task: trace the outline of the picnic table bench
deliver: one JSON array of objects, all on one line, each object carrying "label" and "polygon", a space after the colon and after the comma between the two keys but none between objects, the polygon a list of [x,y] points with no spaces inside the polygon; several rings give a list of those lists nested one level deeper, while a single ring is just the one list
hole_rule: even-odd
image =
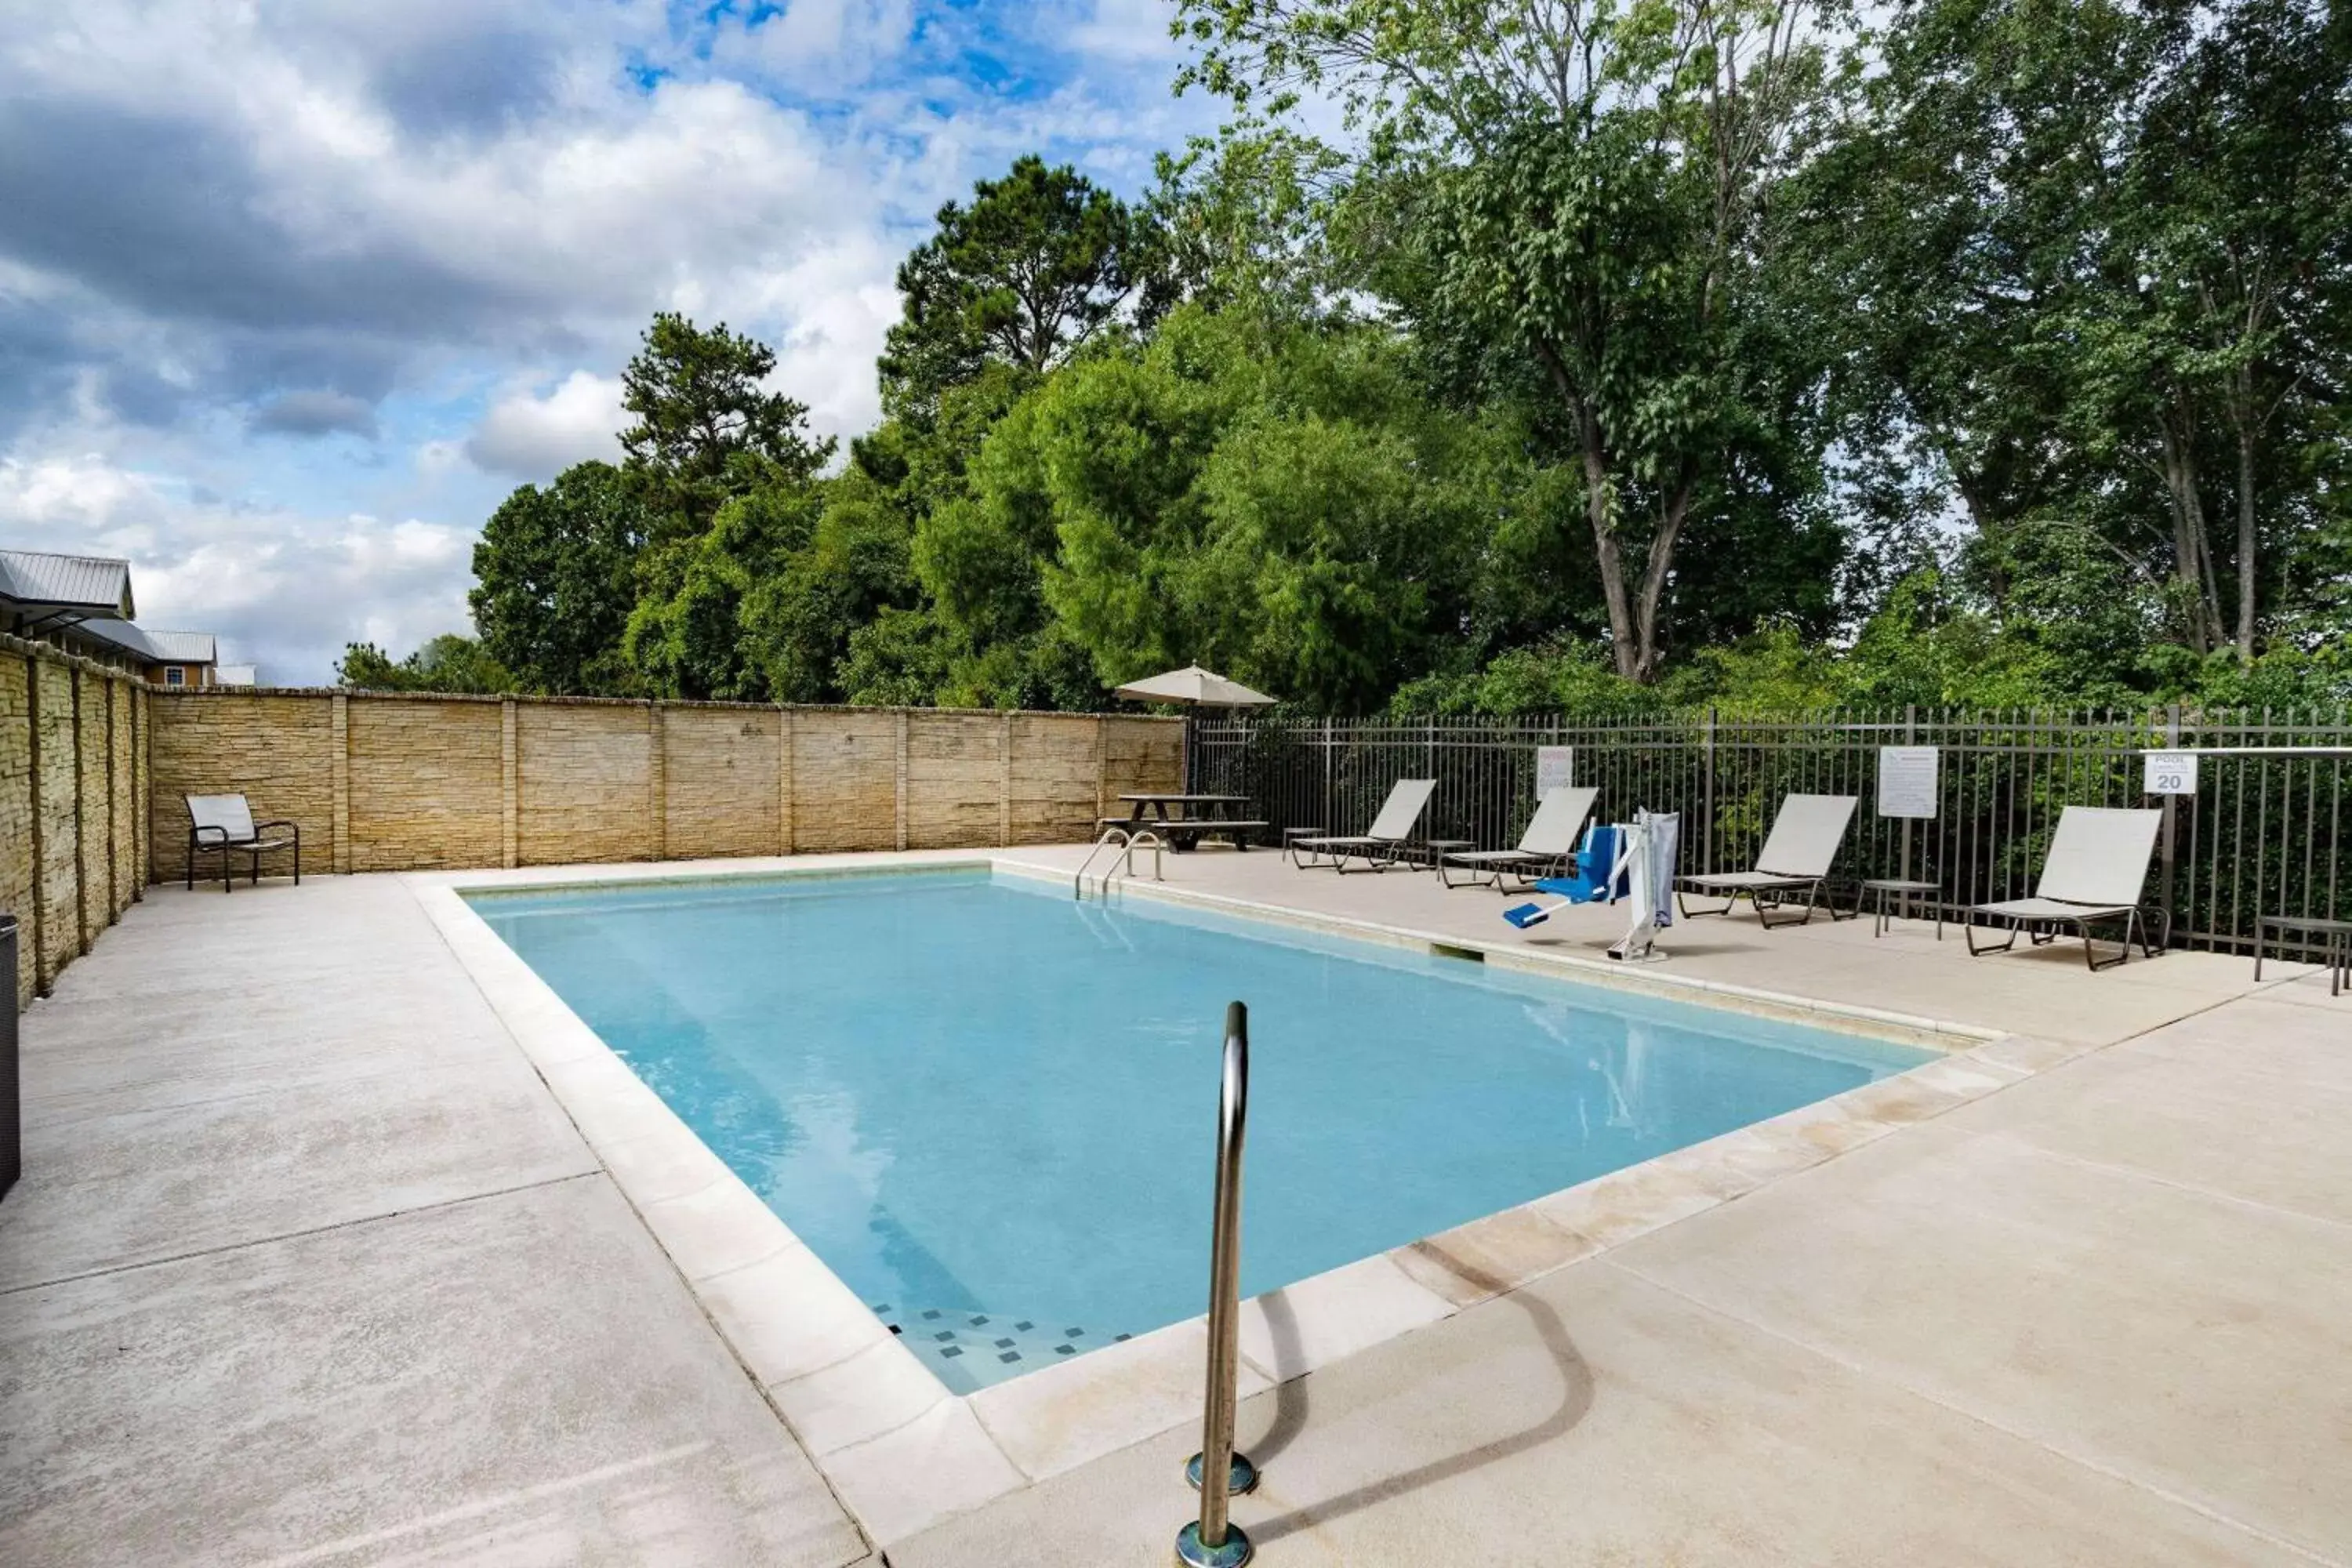
[{"label": "picnic table bench", "polygon": [[1129,816],[1098,819],[1097,831],[1116,826],[1132,833],[1149,830],[1180,852],[1189,851],[1206,837],[1221,837],[1229,839],[1238,849],[1247,850],[1249,837],[1270,826],[1265,820],[1194,815],[1200,808],[1247,805],[1246,795],[1196,793],[1138,792],[1122,794],[1117,798],[1135,808]]}]

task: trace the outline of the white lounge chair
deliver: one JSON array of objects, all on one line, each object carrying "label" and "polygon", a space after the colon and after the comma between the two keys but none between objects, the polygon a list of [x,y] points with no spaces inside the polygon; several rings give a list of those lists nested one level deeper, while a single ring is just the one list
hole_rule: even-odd
[{"label": "white lounge chair", "polygon": [[[257,885],[260,858],[264,853],[290,847],[293,854],[293,881],[299,886],[299,826],[289,820],[276,820],[255,824],[247,798],[240,795],[191,795],[183,796],[190,817],[185,886],[193,890],[198,854],[218,853],[225,892],[233,889],[232,853],[249,856],[250,882]],[[283,837],[263,837],[263,833],[283,829]]]},{"label": "white lounge chair", "polygon": [[[1594,787],[1559,787],[1546,791],[1516,848],[1447,853],[1439,858],[1439,879],[1447,887],[1484,884],[1503,891],[1507,875],[1529,883],[1538,877],[1564,871],[1569,858],[1573,855],[1598,792]],[[1466,883],[1454,884],[1447,874],[1448,867],[1467,869],[1471,874]]]},{"label": "white lounge chair", "polygon": [[1383,869],[1397,861],[1436,787],[1434,779],[1407,779],[1397,782],[1367,833],[1356,836],[1299,837],[1289,842],[1295,865],[1304,868],[1327,859],[1335,870],[1345,872],[1349,858],[1363,858],[1368,868]]},{"label": "white lounge chair", "polygon": [[[2163,816],[2159,809],[2067,806],[2063,811],[2033,897],[1973,905],[1968,932],[1971,955],[2010,951],[2021,929],[2030,931],[2033,946],[2045,945],[2058,935],[2055,927],[2072,925],[2084,942],[2086,962],[2093,972],[2128,962],[2134,934],[2138,936],[2144,956],[2153,958],[2164,942],[2150,942],[2147,913],[2140,900]],[[2089,928],[2092,921],[2118,919],[2125,922],[2120,953],[2104,963],[2097,958]],[[1973,937],[1976,914],[2008,920],[2011,928],[2004,943],[1979,948]],[[2168,916],[2164,916],[2164,940],[2168,941]]]},{"label": "white lounge chair", "polygon": [[[1764,927],[1805,922],[1822,903],[1821,893],[1855,809],[1857,796],[1792,794],[1786,796],[1752,871],[1691,875],[1678,879],[1677,901],[1685,916],[1729,913],[1740,897],[1747,896]],[[1761,894],[1776,904],[1801,892],[1804,895],[1805,913],[1793,920],[1771,921]],[[1692,910],[1682,896],[1684,890],[1726,897],[1722,908]],[[1843,918],[1832,908],[1832,919]]]}]

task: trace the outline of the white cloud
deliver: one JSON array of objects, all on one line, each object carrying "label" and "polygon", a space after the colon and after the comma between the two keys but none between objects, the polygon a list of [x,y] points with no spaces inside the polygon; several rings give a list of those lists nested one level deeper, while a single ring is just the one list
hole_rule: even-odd
[{"label": "white cloud", "polygon": [[595,458],[616,462],[622,454],[616,437],[626,422],[620,380],[576,370],[542,395],[528,388],[519,389],[495,403],[463,447],[468,459],[486,471],[531,480],[544,480],[573,464]]},{"label": "white cloud", "polygon": [[870,429],[881,416],[876,363],[888,329],[900,313],[893,279],[898,252],[873,234],[852,235],[799,259],[766,280],[752,300],[758,314],[793,322],[775,344],[779,363],[771,384],[811,405],[810,425],[820,433],[845,437]]},{"label": "white cloud", "polygon": [[[145,477],[120,469],[94,453],[28,462],[14,458],[0,459],[0,522],[11,525],[12,537],[69,538],[77,534],[117,536],[138,527],[154,495],[154,486]],[[79,546],[62,544],[56,547],[70,551]]]},{"label": "white cloud", "polygon": [[266,679],[278,683],[324,682],[346,642],[369,639],[404,651],[437,633],[467,630],[472,530],[412,519],[387,522],[362,514],[327,518],[209,500],[177,478],[122,468],[94,454],[35,461],[0,460],[0,531],[20,547],[128,558],[141,623],[149,626],[215,632],[232,661],[259,662]]},{"label": "white cloud", "polygon": [[792,0],[780,13],[767,13],[755,22],[747,15],[730,14],[719,18],[709,49],[709,68],[721,72],[743,71],[784,82],[817,96],[837,98],[862,87],[877,70],[907,50],[914,31],[913,6],[906,0]]},{"label": "white cloud", "polygon": [[792,0],[759,22],[646,0],[82,0],[0,11],[0,540],[131,555],[143,610],[242,638],[272,675],[321,679],[344,639],[368,636],[402,653],[427,635],[463,628],[467,543],[504,483],[617,452],[618,372],[655,310],[679,309],[774,344],[777,388],[806,402],[821,434],[856,435],[879,416],[874,360],[898,310],[892,274],[940,203],[1032,150],[1137,185],[1152,150],[1214,121],[1213,106],[1168,100],[1167,0],[1076,0],[919,8],[909,0]]},{"label": "white cloud", "polygon": [[1072,43],[1084,52],[1113,58],[1173,61],[1181,51],[1169,31],[1177,11],[1172,0],[1095,0],[1087,16],[1072,30]]}]

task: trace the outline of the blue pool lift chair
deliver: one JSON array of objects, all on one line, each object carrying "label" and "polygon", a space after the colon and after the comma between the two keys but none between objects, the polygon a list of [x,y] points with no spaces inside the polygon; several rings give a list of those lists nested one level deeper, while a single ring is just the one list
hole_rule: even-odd
[{"label": "blue pool lift chair", "polygon": [[[1531,902],[1503,910],[1504,918],[1515,927],[1525,931],[1547,921],[1552,914],[1570,904],[1612,901],[1629,891],[1629,876],[1618,866],[1622,837],[1618,826],[1595,824],[1587,830],[1582,844],[1570,857],[1567,875],[1538,879],[1533,890],[1553,896],[1555,901],[1548,904]],[[1612,888],[1612,869],[1619,870]]]}]

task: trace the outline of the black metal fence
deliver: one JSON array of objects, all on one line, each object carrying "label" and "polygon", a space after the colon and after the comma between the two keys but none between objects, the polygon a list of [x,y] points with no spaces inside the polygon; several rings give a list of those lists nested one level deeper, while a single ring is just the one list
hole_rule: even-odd
[{"label": "black metal fence", "polygon": [[[2147,896],[2172,911],[2175,945],[2250,950],[2258,913],[2352,919],[2352,725],[2342,711],[2329,717],[2258,713],[1934,712],[1908,710],[1747,717],[1699,712],[1638,719],[1309,721],[1258,717],[1197,720],[1188,747],[1188,790],[1244,794],[1273,825],[1360,833],[1396,779],[1431,776],[1439,782],[1423,832],[1499,847],[1515,843],[1534,806],[1538,748],[1571,747],[1573,783],[1598,786],[1601,820],[1627,820],[1637,808],[1683,814],[1685,871],[1748,868],[1785,793],[1853,794],[1862,800],[1838,868],[1848,887],[1864,878],[1903,877],[1938,882],[1950,908],[2030,894],[2063,806],[2163,805],[2167,817]],[[1878,749],[1894,744],[1939,748],[1936,816],[1891,819],[1877,814]],[[2156,798],[2144,794],[2144,756],[2155,749],[2200,752],[2197,793]]]}]

